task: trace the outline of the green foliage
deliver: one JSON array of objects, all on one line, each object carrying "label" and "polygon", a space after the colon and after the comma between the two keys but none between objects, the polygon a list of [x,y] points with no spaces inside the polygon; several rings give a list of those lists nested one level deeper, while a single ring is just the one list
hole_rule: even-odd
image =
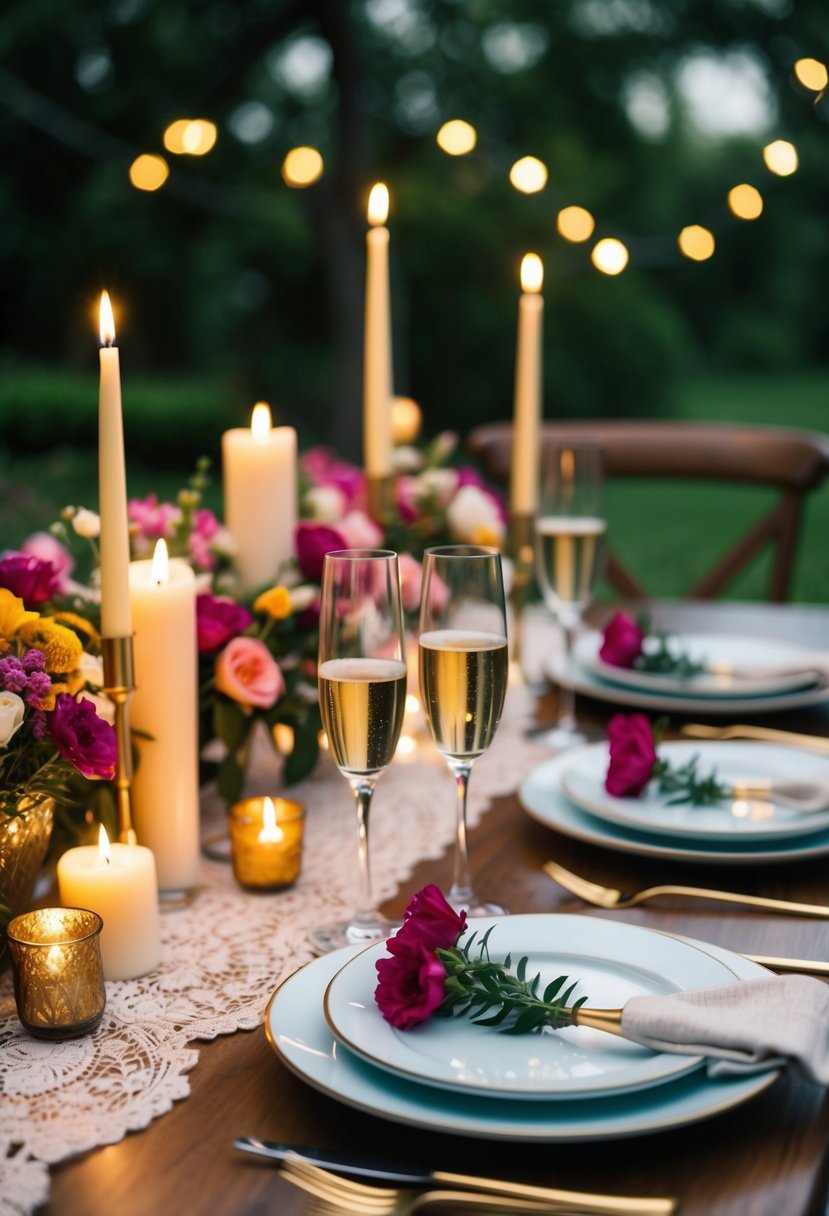
[{"label": "green foliage", "polygon": [[716,770],[701,776],[698,770],[699,756],[694,755],[683,765],[675,769],[666,761],[658,758],[653,771],[653,778],[657,780],[659,793],[673,795],[668,800],[667,805],[687,805],[700,806],[711,805],[721,802],[730,796],[730,788],[717,780]]}]

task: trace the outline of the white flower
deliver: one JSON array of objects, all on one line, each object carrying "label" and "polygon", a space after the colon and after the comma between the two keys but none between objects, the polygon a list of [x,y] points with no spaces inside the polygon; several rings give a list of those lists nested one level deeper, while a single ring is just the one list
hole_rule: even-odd
[{"label": "white flower", "polygon": [[225,526],[221,526],[210,541],[210,548],[216,553],[231,558],[235,556],[237,551],[237,544],[235,539],[229,529]]},{"label": "white flower", "polygon": [[469,484],[461,488],[447,509],[447,521],[453,538],[464,543],[498,545],[504,540],[505,530],[497,505],[492,497],[475,485]]},{"label": "white flower", "polygon": [[78,663],[78,672],[83,675],[84,686],[99,689],[103,687],[103,662],[101,658],[84,651]]},{"label": "white flower", "polygon": [[93,539],[98,537],[100,533],[100,518],[98,514],[85,508],[78,508],[72,519],[72,525],[75,532],[78,536],[88,539]]},{"label": "white flower", "polygon": [[405,473],[414,473],[423,468],[424,460],[423,454],[415,447],[408,445],[400,445],[393,450],[393,462],[395,471]]},{"label": "white flower", "polygon": [[447,468],[428,468],[415,479],[414,497],[419,501],[433,497],[440,508],[446,508],[455,493],[458,483],[458,474],[455,469]]},{"label": "white flower", "polygon": [[340,489],[332,485],[318,485],[310,488],[304,496],[304,504],[313,520],[327,524],[334,524],[342,518],[346,508],[346,498]]},{"label": "white flower", "polygon": [[311,584],[305,584],[289,588],[292,613],[299,613],[304,611],[312,605],[319,595],[319,587]]},{"label": "white flower", "polygon": [[6,747],[18,729],[22,726],[25,710],[25,704],[22,698],[14,692],[4,691],[0,693],[0,747]]}]

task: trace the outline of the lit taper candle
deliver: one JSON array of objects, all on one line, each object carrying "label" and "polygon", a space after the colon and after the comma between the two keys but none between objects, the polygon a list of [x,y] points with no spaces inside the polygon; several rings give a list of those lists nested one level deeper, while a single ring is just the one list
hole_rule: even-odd
[{"label": "lit taper candle", "polygon": [[510,508],[513,516],[532,515],[536,512],[538,491],[540,428],[542,412],[542,358],[544,301],[541,292],[543,281],[543,264],[537,254],[527,253],[522,260],[521,269],[522,293],[519,300],[514,400],[512,467],[511,471]]},{"label": "lit taper candle", "polygon": [[113,314],[109,294],[103,291],[100,304],[99,462],[100,556],[101,598],[101,632],[104,637],[128,637],[132,631],[129,590],[129,537],[119,358],[119,353],[114,344],[115,334]]},{"label": "lit taper candle", "polygon": [[368,205],[367,259],[366,270],[364,349],[364,464],[366,476],[373,479],[387,478],[393,473],[391,404],[393,375],[392,368],[391,313],[389,278],[389,231],[386,225],[389,209],[389,191],[384,183],[376,183],[371,190]]}]

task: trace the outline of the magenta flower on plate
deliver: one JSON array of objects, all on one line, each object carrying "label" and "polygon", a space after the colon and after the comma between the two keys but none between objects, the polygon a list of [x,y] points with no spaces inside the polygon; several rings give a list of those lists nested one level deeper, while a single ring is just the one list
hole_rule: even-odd
[{"label": "magenta flower on plate", "polygon": [[234,637],[240,635],[251,625],[253,618],[248,610],[228,597],[218,597],[208,594],[202,594],[196,598],[197,642],[198,650],[203,653],[218,650]]},{"label": "magenta flower on plate", "polygon": [[78,700],[66,693],[61,693],[56,698],[54,710],[47,715],[49,735],[59,753],[86,777],[110,779],[114,776],[117,756],[117,746],[115,730],[111,725],[99,717],[92,703],[84,698]]},{"label": "magenta flower on plate", "polygon": [[29,605],[36,606],[42,604],[58,593],[61,583],[61,573],[51,561],[44,560],[32,554],[17,552],[8,554],[0,560],[0,587],[5,588]]},{"label": "magenta flower on plate", "polygon": [[607,664],[622,668],[633,668],[636,659],[642,654],[645,632],[632,617],[621,611],[617,611],[610,620],[603,633],[603,639],[598,656]]},{"label": "magenta flower on plate", "polygon": [[645,714],[620,715],[610,718],[607,731],[610,749],[608,770],[605,780],[605,790],[614,797],[639,796],[653,776],[657,760],[657,756],[652,726]]},{"label": "magenta flower on plate", "polygon": [[387,944],[391,955],[376,962],[378,982],[375,992],[375,1000],[385,1020],[399,1029],[408,1029],[428,1019],[439,1007],[443,1001],[446,972],[438,957],[418,941],[405,942],[393,937]]},{"label": "magenta flower on plate", "polygon": [[466,912],[457,913],[451,907],[436,884],[428,884],[413,896],[404,914],[403,924],[391,941],[417,942],[432,951],[453,946],[467,927]]}]

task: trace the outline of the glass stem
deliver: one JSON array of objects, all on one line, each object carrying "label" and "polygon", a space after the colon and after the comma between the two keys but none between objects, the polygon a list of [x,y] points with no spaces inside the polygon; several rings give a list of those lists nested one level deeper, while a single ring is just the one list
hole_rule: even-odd
[{"label": "glass stem", "polygon": [[[558,690],[558,711],[557,728],[569,732],[577,731],[577,721],[575,711],[575,690],[568,684],[560,683]],[[564,656],[565,666],[569,668],[577,631],[577,622],[570,620],[560,620],[564,643]]]},{"label": "glass stem", "polygon": [[377,916],[371,886],[369,859],[369,812],[374,789],[374,782],[361,778],[354,778],[349,781],[355,798],[357,814],[358,844],[358,892],[357,909],[351,921],[356,926],[370,926],[376,922]]},{"label": "glass stem", "polygon": [[457,817],[456,844],[454,858],[453,880],[448,896],[448,902],[454,907],[467,907],[474,896],[471,880],[468,856],[466,815],[468,783],[471,770],[471,763],[465,761],[449,760],[449,766],[455,778],[457,795]]}]

